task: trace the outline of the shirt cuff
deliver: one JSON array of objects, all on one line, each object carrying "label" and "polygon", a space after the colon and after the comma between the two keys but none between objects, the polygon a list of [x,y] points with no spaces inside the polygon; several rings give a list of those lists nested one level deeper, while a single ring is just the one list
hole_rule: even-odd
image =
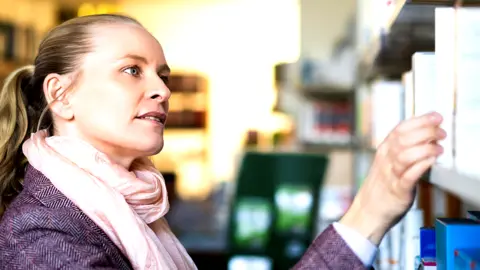
[{"label": "shirt cuff", "polygon": [[357,232],[350,228],[340,223],[336,222],[332,225],[336,231],[342,238],[359,259],[360,259],[366,268],[368,268],[372,266],[377,253],[377,247],[372,243]]}]

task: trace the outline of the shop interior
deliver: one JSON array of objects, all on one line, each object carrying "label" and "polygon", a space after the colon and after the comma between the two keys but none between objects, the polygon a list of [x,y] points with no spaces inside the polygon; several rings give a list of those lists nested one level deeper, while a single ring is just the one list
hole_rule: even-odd
[{"label": "shop interior", "polygon": [[[14,69],[33,62],[40,40],[49,29],[71,18],[92,14],[119,13],[130,15],[141,22],[161,43],[172,71],[169,86],[172,93],[163,151],[151,159],[163,174],[169,190],[170,210],[166,217],[172,229],[200,269],[288,269],[294,265],[314,238],[344,214],[368,173],[377,146],[400,121],[424,112],[435,110],[452,117],[455,124],[446,127],[448,134],[455,134],[443,159],[426,174],[418,187],[416,202],[407,216],[384,240],[376,260],[376,269],[412,269],[419,264],[421,228],[438,226],[438,217],[465,218],[480,206],[480,172],[473,155],[480,146],[475,135],[479,134],[480,120],[475,119],[480,98],[474,88],[473,66],[480,53],[474,40],[480,20],[474,1],[338,0],[137,0],[18,0],[12,3],[0,0],[0,76],[2,80]],[[469,122],[457,119],[462,108],[470,114]]]}]

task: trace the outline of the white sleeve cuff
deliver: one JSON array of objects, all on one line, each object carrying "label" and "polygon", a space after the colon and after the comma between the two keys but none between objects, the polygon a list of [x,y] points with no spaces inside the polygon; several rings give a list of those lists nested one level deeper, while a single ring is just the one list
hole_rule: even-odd
[{"label": "white sleeve cuff", "polygon": [[364,266],[368,268],[372,266],[377,253],[377,247],[372,243],[357,232],[350,228],[340,223],[336,222],[332,225],[336,231],[342,238],[350,248],[357,256],[362,262]]}]

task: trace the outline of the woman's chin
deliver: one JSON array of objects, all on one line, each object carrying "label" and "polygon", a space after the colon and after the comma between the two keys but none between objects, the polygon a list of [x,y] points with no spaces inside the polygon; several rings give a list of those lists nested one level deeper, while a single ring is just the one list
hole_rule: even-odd
[{"label": "woman's chin", "polygon": [[163,140],[153,143],[140,145],[141,144],[137,144],[136,147],[137,151],[141,153],[139,154],[142,156],[152,156],[157,154],[160,153],[163,148],[164,144]]},{"label": "woman's chin", "polygon": [[161,145],[157,145],[154,147],[153,147],[147,151],[146,150],[147,156],[152,156],[158,154],[162,151],[163,147],[163,142]]}]

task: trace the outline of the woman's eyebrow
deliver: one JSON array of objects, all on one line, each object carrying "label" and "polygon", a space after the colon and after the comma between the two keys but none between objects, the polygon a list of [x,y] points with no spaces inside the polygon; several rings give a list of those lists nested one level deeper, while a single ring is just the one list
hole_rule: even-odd
[{"label": "woman's eyebrow", "polygon": [[[120,58],[123,59],[131,59],[135,60],[148,64],[148,62],[146,58],[142,56],[135,54],[128,54]],[[171,71],[170,67],[166,64],[162,64],[157,67],[157,72],[160,73],[168,73]]]},{"label": "woman's eyebrow", "polygon": [[121,59],[131,59],[140,61],[146,63],[148,63],[147,59],[144,57],[139,55],[133,54],[127,54],[120,58]]}]

